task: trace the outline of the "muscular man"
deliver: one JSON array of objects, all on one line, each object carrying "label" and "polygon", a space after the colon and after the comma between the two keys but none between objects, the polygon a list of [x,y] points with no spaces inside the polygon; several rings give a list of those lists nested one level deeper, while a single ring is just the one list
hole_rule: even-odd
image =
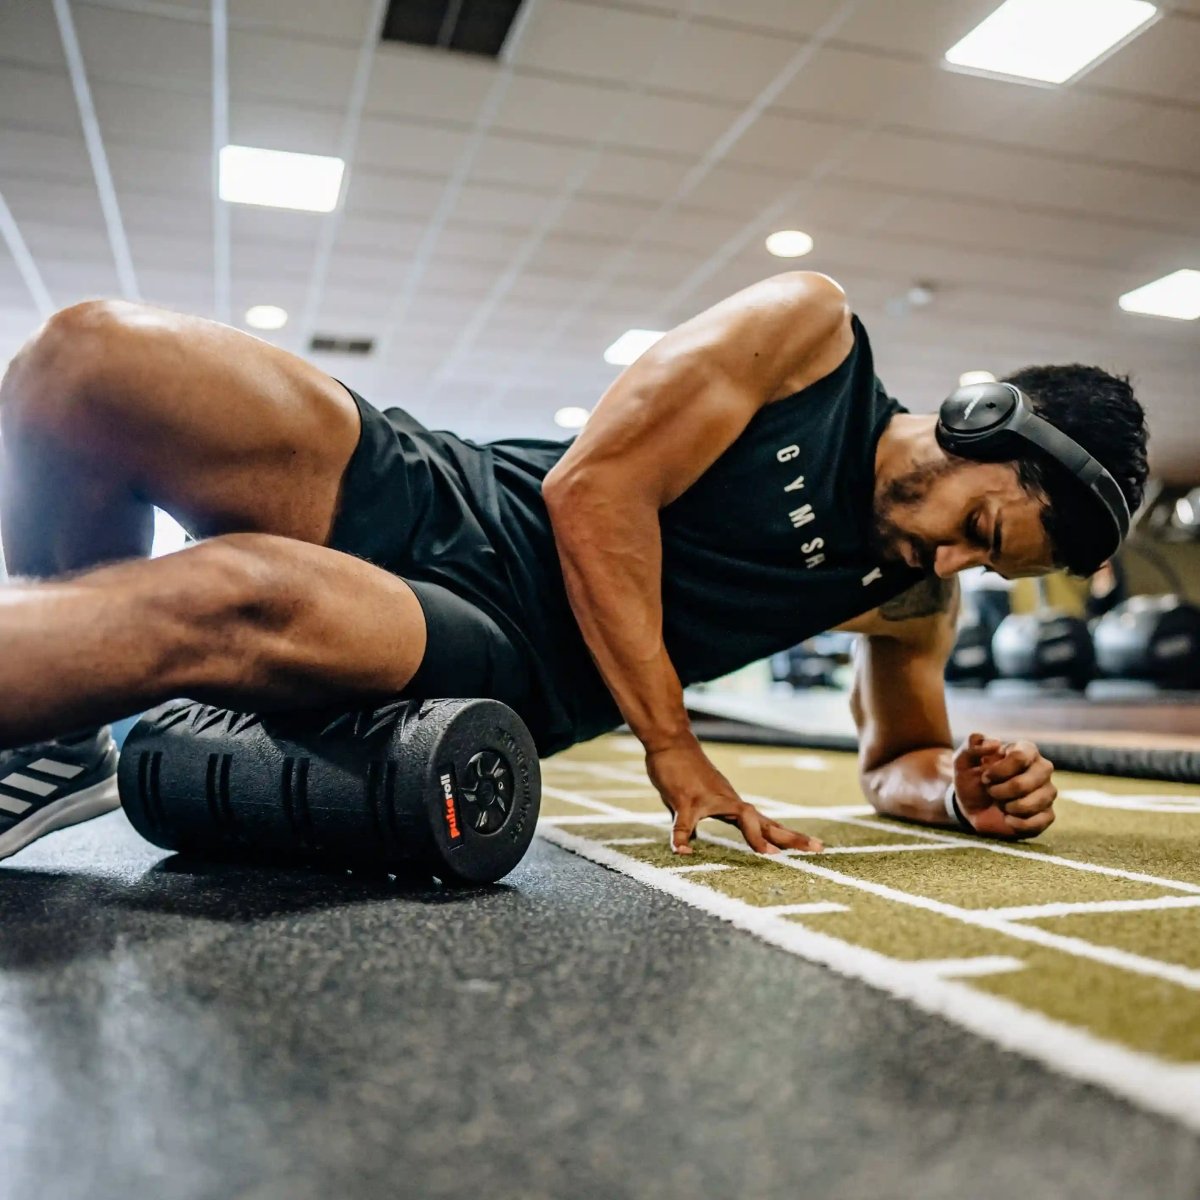
[{"label": "muscular man", "polygon": [[[799,271],[752,286],[677,328],[617,379],[573,443],[513,439],[482,446],[424,427],[399,408],[383,414],[303,360],[225,326],[126,303],[87,302],[53,316],[14,359],[0,387],[3,440],[3,542],[11,580],[0,599],[0,785],[0,858],[43,834],[115,807],[115,755],[105,722],[179,695],[245,710],[367,704],[391,696],[492,696],[517,709],[545,755],[626,721],[645,746],[648,774],[675,818],[672,846],[684,854],[702,817],[735,822],[756,852],[820,845],[758,814],[711,764],[689,729],[680,685],[712,678],[837,625],[863,634],[854,696],[864,793],[881,813],[1011,838],[1036,835],[1053,820],[1051,766],[1028,742],[1004,746],[977,735],[953,752],[941,676],[954,631],[954,573],[980,563],[1011,577],[1063,567],[1089,573],[1112,548],[1093,493],[1040,450],[985,463],[945,449],[933,417],[908,414],[876,379],[868,336],[833,280]],[[1041,415],[1096,457],[1134,510],[1145,482],[1145,426],[1128,383],[1093,367],[1032,367],[1011,377]],[[146,562],[156,505],[202,540],[184,551]]]}]

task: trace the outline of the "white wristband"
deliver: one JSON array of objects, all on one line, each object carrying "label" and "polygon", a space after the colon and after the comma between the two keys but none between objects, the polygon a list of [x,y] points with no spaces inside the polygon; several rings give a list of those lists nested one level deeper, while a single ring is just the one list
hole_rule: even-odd
[{"label": "white wristband", "polygon": [[946,814],[956,826],[968,832],[974,833],[975,829],[967,819],[958,802],[954,784],[952,781],[947,787],[944,797],[944,806]]}]

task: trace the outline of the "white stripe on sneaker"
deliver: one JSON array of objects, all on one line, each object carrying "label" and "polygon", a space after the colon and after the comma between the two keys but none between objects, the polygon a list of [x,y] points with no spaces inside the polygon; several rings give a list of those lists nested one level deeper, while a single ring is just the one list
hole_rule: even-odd
[{"label": "white stripe on sneaker", "polygon": [[43,798],[49,796],[58,790],[58,785],[24,775],[19,772],[14,772],[0,779],[0,785],[16,788],[36,795]]},{"label": "white stripe on sneaker", "polygon": [[0,811],[4,811],[16,816],[22,816],[32,805],[24,801],[15,798],[11,798],[0,795]]},{"label": "white stripe on sneaker", "polygon": [[74,778],[83,772],[85,768],[81,766],[62,763],[54,760],[46,759],[40,759],[29,764],[27,769],[69,780]]}]

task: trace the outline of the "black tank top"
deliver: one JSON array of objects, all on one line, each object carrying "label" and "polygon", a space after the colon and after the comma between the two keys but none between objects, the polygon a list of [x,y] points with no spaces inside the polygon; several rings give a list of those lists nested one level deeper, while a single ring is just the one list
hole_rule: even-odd
[{"label": "black tank top", "polygon": [[[854,316],[854,348],[832,373],[801,392],[766,406],[695,484],[662,512],[664,641],[684,685],[712,679],[786,648],[878,606],[918,580],[921,573],[877,561],[870,548],[876,443],[890,418],[903,410],[876,378],[867,332]],[[540,753],[549,754],[620,724],[620,713],[591,660],[570,608],[541,491],[542,480],[572,443],[527,439],[503,440],[480,446],[449,433],[427,431],[405,414],[414,446],[447,484],[451,479],[459,512],[428,556],[414,544],[415,559],[429,558],[427,574],[480,605],[532,656],[539,690],[528,716]]]}]

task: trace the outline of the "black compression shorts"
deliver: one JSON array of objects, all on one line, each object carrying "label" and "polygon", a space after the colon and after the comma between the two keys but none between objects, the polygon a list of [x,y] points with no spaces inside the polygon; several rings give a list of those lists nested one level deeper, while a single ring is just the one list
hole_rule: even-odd
[{"label": "black compression shorts", "polygon": [[406,461],[403,440],[395,435],[407,416],[399,409],[383,415],[351,390],[362,420],[361,438],[343,477],[340,501],[329,544],[333,548],[371,562],[404,579],[415,592],[427,624],[427,646],[419,669],[403,694],[413,698],[479,697],[497,699],[515,709],[529,725],[538,715],[530,710],[532,679],[528,650],[480,606],[429,577],[430,546],[421,543],[418,517],[426,502],[419,465]]}]

